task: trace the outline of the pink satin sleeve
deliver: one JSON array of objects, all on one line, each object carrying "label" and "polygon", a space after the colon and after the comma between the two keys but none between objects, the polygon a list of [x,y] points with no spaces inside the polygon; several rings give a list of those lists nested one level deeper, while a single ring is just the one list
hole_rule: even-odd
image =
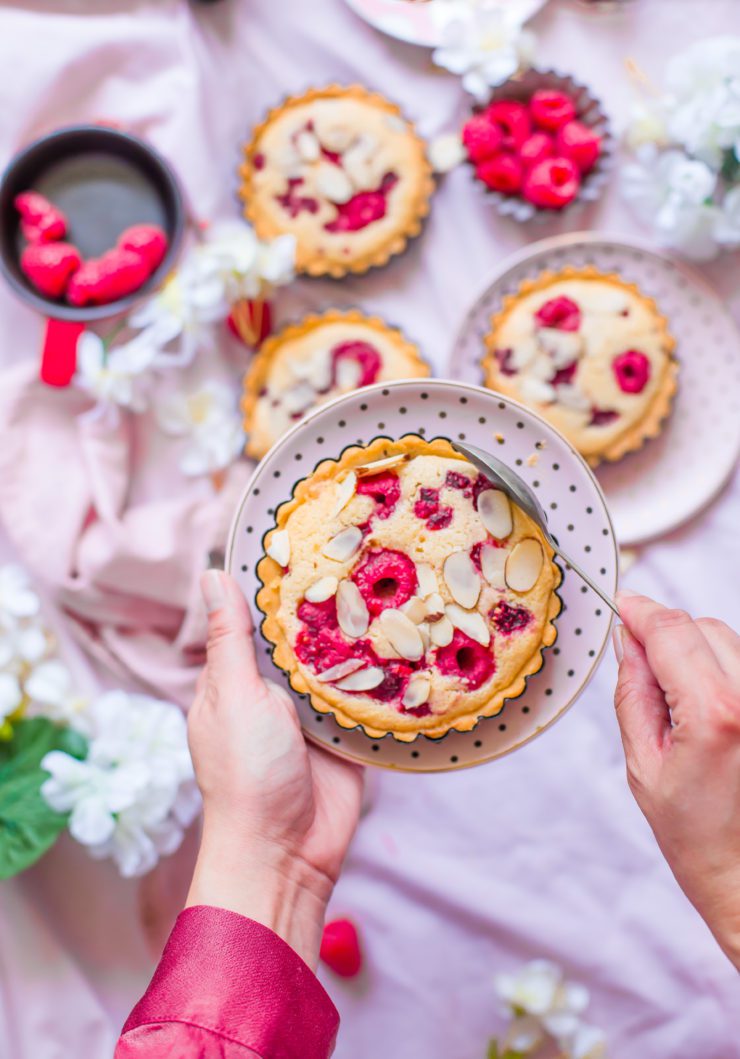
[{"label": "pink satin sleeve", "polygon": [[117,1046],[114,1059],[325,1059],[333,1052],[339,1020],[335,1007],[311,970],[284,941],[264,926],[235,913],[208,906],[197,906],[180,913],[148,989],[128,1017]]}]

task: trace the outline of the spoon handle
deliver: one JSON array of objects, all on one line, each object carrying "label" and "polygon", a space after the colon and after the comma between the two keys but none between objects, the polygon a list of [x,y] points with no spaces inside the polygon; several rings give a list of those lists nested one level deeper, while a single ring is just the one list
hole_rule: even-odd
[{"label": "spoon handle", "polygon": [[565,562],[610,608],[617,617],[620,617],[616,604],[604,590],[581,568],[553,542],[551,542],[553,547],[556,552]]}]

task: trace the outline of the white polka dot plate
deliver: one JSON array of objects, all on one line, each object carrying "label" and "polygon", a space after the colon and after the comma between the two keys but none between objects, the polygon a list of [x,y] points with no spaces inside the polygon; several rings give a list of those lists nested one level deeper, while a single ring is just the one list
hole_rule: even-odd
[{"label": "white polka dot plate", "polygon": [[[447,22],[470,8],[470,0],[346,0],[349,6],[370,24],[388,35],[406,42],[435,48],[440,42],[443,28]],[[518,23],[522,24],[536,13],[547,0],[500,0],[499,6],[512,14]]]},{"label": "white polka dot plate", "polygon": [[[309,414],[275,445],[253,474],[234,518],[227,548],[226,568],[238,581],[253,609],[259,585],[255,572],[265,534],[274,524],[275,510],[290,497],[297,481],[308,475],[323,458],[336,457],[349,445],[366,444],[378,436],[397,438],[408,432],[465,441],[494,453],[519,472],[534,489],[548,513],[550,529],[576,561],[580,561],[607,592],[615,593],[617,580],[617,548],[606,502],[593,474],[582,459],[554,429],[521,405],[477,386],[430,379],[381,384],[341,397]],[[554,646],[545,651],[545,666],[529,680],[524,695],[508,702],[498,716],[480,721],[470,733],[451,732],[437,741],[420,735],[412,744],[395,741],[392,736],[373,740],[359,730],[343,730],[330,715],[317,714],[304,696],[294,695],[306,736],[339,755],[370,765],[420,772],[452,770],[484,763],[522,746],[560,717],[579,695],[592,676],[610,635],[611,611],[568,570],[559,591],[565,607],[557,619],[558,638]],[[258,664],[263,675],[288,686],[287,676],[272,663],[271,645],[257,632]]]},{"label": "white polka dot plate", "polygon": [[594,233],[581,232],[540,241],[508,259],[486,286],[465,317],[452,351],[449,374],[454,378],[480,384],[482,376],[480,361],[490,318],[500,307],[504,295],[515,292],[524,279],[569,265],[578,267],[590,264],[607,272],[616,272],[655,299],[677,341],[676,353],[680,364],[679,388],[671,415],[659,437],[617,463],[598,467],[596,474],[605,493],[620,545],[630,545],[664,534],[694,516],[714,498],[733,472],[740,453],[740,333],[722,301],[693,270],[646,246]]}]

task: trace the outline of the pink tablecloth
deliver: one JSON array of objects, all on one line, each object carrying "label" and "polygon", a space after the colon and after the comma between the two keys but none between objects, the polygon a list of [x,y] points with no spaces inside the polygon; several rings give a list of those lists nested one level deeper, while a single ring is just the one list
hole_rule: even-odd
[{"label": "pink tablecloth", "polygon": [[[413,1059],[482,1059],[487,1037],[502,1027],[491,987],[493,974],[541,954],[555,959],[593,990],[592,1019],[606,1029],[614,1059],[738,1059],[740,983],[677,888],[627,790],[611,700],[615,666],[609,658],[573,712],[547,736],[513,757],[479,770],[428,778],[384,774],[373,778],[373,806],[363,822],[332,906],[362,924],[368,969],[358,983],[325,980],[343,1016],[338,1059],[370,1059],[382,1054]],[[398,99],[428,135],[446,129],[462,114],[463,96],[455,78],[430,67],[427,52],[387,40],[359,20],[340,0],[226,0],[215,7],[193,7],[182,0],[7,0],[0,11],[0,160],[40,132],[76,119],[114,118],[149,136],[177,167],[198,217],[226,216],[233,211],[238,142],[270,103],[315,82],[360,80]],[[120,881],[111,866],[93,863],[72,841],[62,841],[42,863],[19,880],[3,884],[0,911],[0,1056],[9,1059],[107,1059],[122,1019],[147,982],[152,966],[141,925],[176,906],[188,870],[186,853],[144,886]],[[490,215],[461,170],[445,181],[424,236],[390,268],[345,283],[301,282],[279,302],[283,317],[319,306],[361,304],[402,325],[421,342],[440,373],[460,317],[485,275],[530,233]],[[635,0],[620,14],[596,14],[569,0],[553,0],[535,21],[541,62],[570,70],[595,88],[619,124],[631,98],[623,61],[629,56],[658,81],[668,54],[705,34],[740,30],[738,0]],[[626,582],[663,600],[740,625],[737,592],[728,590],[727,569],[737,569],[740,492],[735,483],[701,518],[644,550]],[[41,322],[3,288],[0,292],[3,364],[36,357]],[[639,232],[613,189],[588,222],[595,228],[627,234]],[[705,272],[740,312],[738,258],[728,258]],[[81,674],[88,667],[71,643],[66,654]]]}]

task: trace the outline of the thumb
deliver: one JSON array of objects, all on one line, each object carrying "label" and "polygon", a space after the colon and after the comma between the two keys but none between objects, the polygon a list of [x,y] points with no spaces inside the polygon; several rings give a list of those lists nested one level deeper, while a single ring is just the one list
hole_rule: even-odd
[{"label": "thumb", "polygon": [[242,593],[235,581],[222,571],[212,569],[204,573],[201,579],[201,589],[208,614],[207,657],[209,678],[216,682],[238,683],[241,688],[259,678],[256,661],[253,639],[254,628],[248,606]]},{"label": "thumb", "polygon": [[661,752],[666,734],[670,731],[670,716],[664,694],[650,667],[645,650],[639,642],[622,624],[614,630],[618,658],[621,654],[615,698],[616,712],[630,775],[640,775]]}]

